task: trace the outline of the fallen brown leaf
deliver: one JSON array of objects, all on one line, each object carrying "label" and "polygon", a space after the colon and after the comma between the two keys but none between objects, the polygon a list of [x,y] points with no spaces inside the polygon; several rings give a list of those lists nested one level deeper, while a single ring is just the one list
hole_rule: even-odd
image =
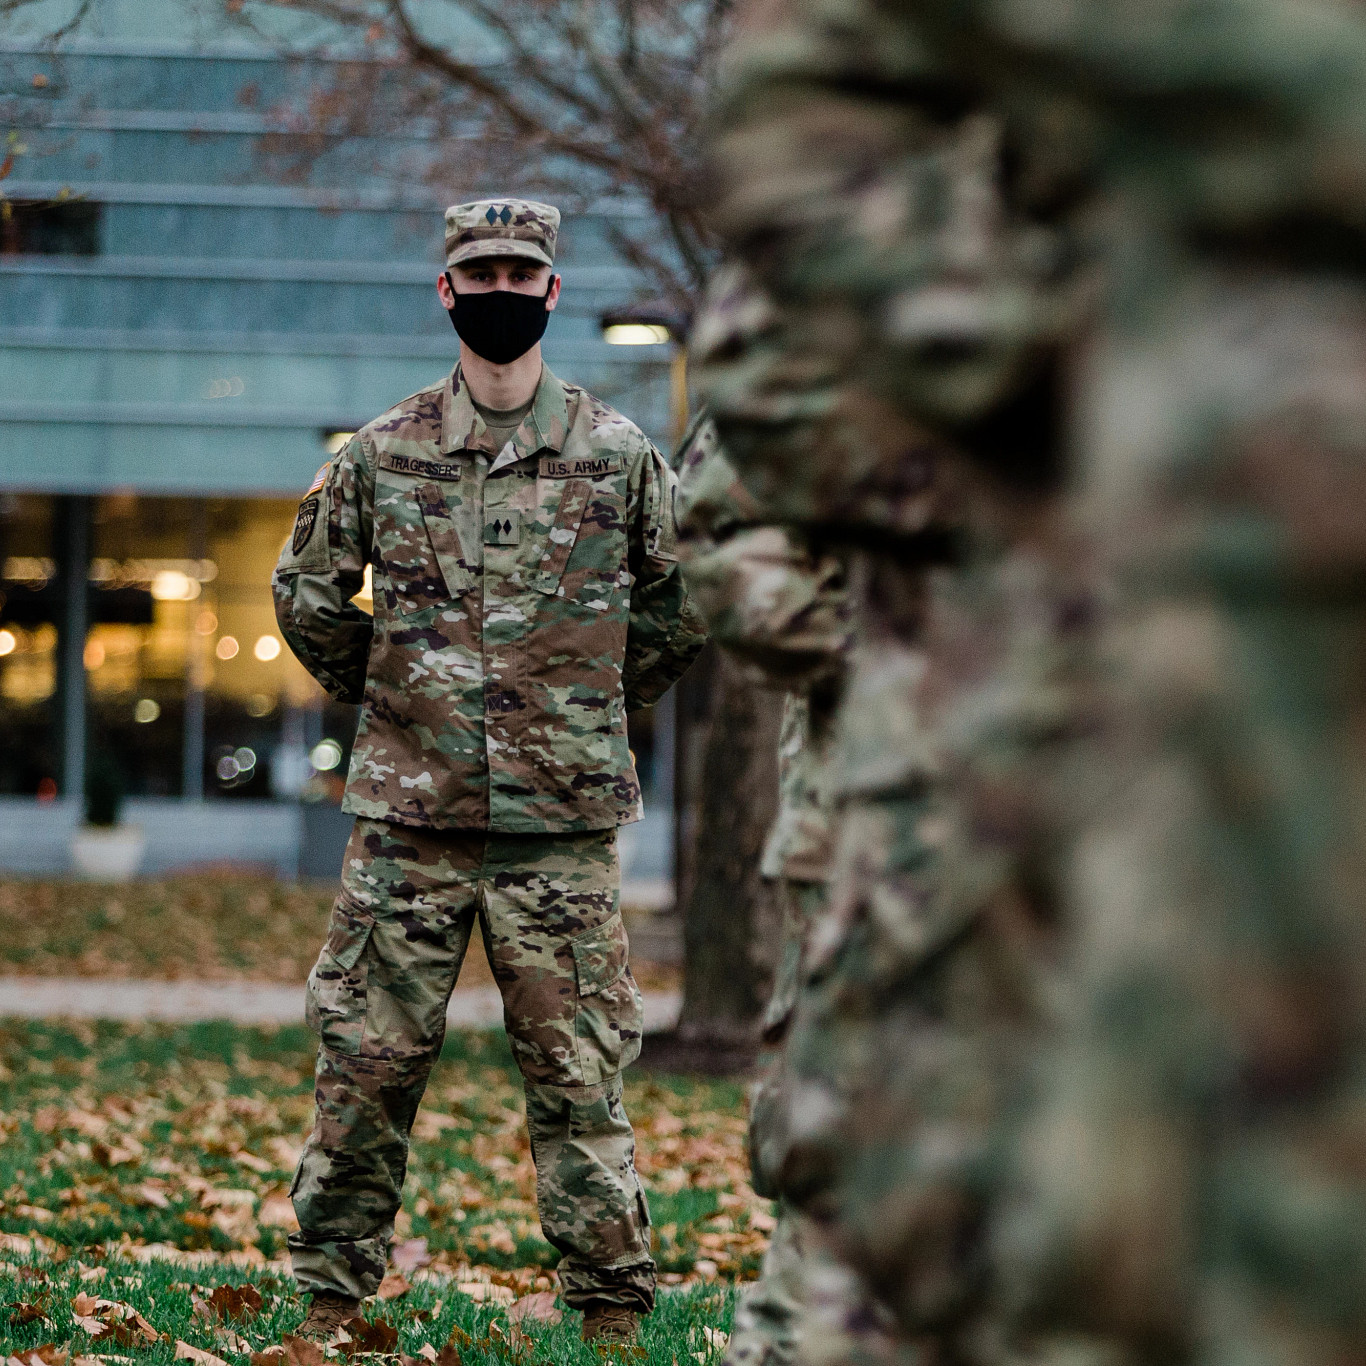
[{"label": "fallen brown leaf", "polygon": [[7,1357],[7,1363],[17,1363],[21,1366],[66,1366],[69,1359],[69,1349],[60,1347],[55,1344],[45,1344],[38,1347],[25,1349],[21,1353]]},{"label": "fallen brown leaf", "polygon": [[372,1352],[391,1352],[397,1347],[398,1331],[384,1320],[367,1321],[359,1316],[348,1321],[344,1327],[351,1340],[341,1345],[341,1350],[348,1355]]},{"label": "fallen brown leaf", "polygon": [[155,1343],[160,1339],[157,1331],[138,1311],[126,1303],[93,1297],[81,1292],[76,1295],[71,1302],[72,1312],[79,1326],[91,1336],[123,1346],[135,1346]]},{"label": "fallen brown leaf", "polygon": [[379,1299],[386,1301],[397,1299],[405,1295],[411,1290],[411,1286],[407,1279],[400,1273],[394,1272],[385,1275],[376,1293]]},{"label": "fallen brown leaf", "polygon": [[506,1311],[508,1319],[515,1323],[528,1319],[551,1324],[559,1323],[562,1319],[562,1311],[556,1306],[556,1293],[545,1291],[521,1297],[508,1306]]},{"label": "fallen brown leaf", "polygon": [[238,1320],[259,1314],[264,1304],[261,1293],[252,1285],[220,1285],[214,1289],[207,1301],[219,1318]]},{"label": "fallen brown leaf", "polygon": [[251,1355],[250,1366],[324,1366],[325,1359],[323,1350],[318,1344],[294,1335],[287,1334],[282,1337],[280,1344]]},{"label": "fallen brown leaf", "polygon": [[174,1360],[187,1360],[197,1366],[229,1366],[223,1359],[205,1350],[197,1348],[178,1339],[175,1342]]},{"label": "fallen brown leaf", "polygon": [[8,1311],[10,1325],[15,1326],[23,1326],[37,1322],[47,1322],[48,1301],[46,1296],[41,1296],[34,1301],[22,1301],[11,1303],[5,1306]]}]

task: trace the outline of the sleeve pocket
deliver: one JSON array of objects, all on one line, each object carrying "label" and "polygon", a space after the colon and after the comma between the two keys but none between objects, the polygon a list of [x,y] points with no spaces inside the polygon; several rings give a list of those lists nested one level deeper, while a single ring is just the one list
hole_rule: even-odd
[{"label": "sleeve pocket", "polygon": [[602,992],[619,980],[626,972],[628,960],[628,937],[619,910],[608,921],[581,934],[571,941],[579,996],[589,996]]}]

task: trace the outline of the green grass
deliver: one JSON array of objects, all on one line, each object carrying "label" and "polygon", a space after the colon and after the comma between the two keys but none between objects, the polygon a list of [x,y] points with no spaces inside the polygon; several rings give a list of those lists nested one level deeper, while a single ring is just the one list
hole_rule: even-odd
[{"label": "green grass", "polygon": [[[32,1258],[16,1238],[0,1238],[0,1305],[29,1304],[47,1320],[4,1325],[10,1311],[0,1307],[0,1341],[13,1348],[53,1342],[89,1346],[72,1324],[70,1301],[81,1290],[136,1307],[161,1332],[238,1361],[212,1328],[192,1315],[192,1289],[249,1280],[266,1296],[263,1313],[240,1333],[255,1347],[295,1325],[303,1310],[290,1293],[283,1243],[292,1218],[286,1192],[299,1147],[311,1121],[314,1038],[301,1028],[6,1022],[0,1030],[0,1234],[37,1237]],[[442,1346],[456,1326],[472,1338],[460,1351],[465,1366],[509,1353],[501,1308],[475,1302],[455,1287],[476,1281],[505,1298],[553,1288],[554,1253],[539,1236],[519,1080],[502,1034],[451,1032],[419,1116],[398,1236],[428,1239],[432,1279],[374,1310],[401,1331],[403,1351]],[[754,1274],[772,1217],[745,1182],[743,1096],[734,1083],[637,1076],[628,1080],[627,1101],[638,1135],[638,1160],[654,1216],[657,1256],[668,1290],[641,1343],[664,1366],[710,1350],[699,1331],[728,1325],[732,1279]],[[557,1363],[577,1361],[576,1319],[570,1314],[562,1325],[525,1327]],[[116,1348],[150,1361],[173,1350],[164,1344],[153,1349]],[[167,1260],[146,1260],[150,1244]]]},{"label": "green grass", "polygon": [[[53,1343],[77,1352],[112,1353],[154,1366],[174,1361],[177,1339],[236,1363],[296,1329],[304,1312],[287,1279],[276,1274],[221,1268],[194,1270],[162,1262],[139,1265],[114,1256],[104,1261],[72,1258],[60,1264],[41,1258],[0,1266],[0,1341],[11,1355]],[[398,1301],[368,1303],[365,1317],[381,1320],[398,1331],[397,1351],[415,1356],[426,1343],[438,1349],[454,1337],[464,1366],[496,1366],[528,1358],[564,1366],[596,1366],[598,1355],[579,1340],[579,1315],[567,1311],[558,1325],[523,1320],[521,1330],[529,1341],[518,1344],[502,1307],[479,1303],[445,1285],[418,1284]],[[623,1349],[610,1355],[650,1366],[671,1366],[685,1355],[709,1363],[721,1356],[703,1331],[729,1332],[735,1291],[728,1285],[682,1287],[661,1294],[654,1313],[644,1320],[637,1350]],[[165,1339],[153,1345],[109,1345],[95,1341],[75,1322],[71,1302],[82,1292],[126,1304],[139,1312]],[[220,1284],[255,1285],[263,1298],[262,1312],[236,1321],[206,1321],[195,1313],[193,1301]],[[44,1319],[5,1325],[17,1306],[39,1310]]]}]

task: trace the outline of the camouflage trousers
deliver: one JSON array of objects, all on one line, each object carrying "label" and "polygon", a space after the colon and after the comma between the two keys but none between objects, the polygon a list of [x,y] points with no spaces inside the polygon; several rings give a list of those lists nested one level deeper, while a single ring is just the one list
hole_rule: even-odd
[{"label": "camouflage trousers", "polygon": [[405,1174],[411,1125],[443,1041],[447,1008],[476,919],[502,997],[507,1035],[523,1077],[542,1231],[559,1254],[562,1297],[573,1307],[606,1302],[648,1312],[653,1306],[655,1267],[649,1255],[649,1215],[634,1165],[634,1136],[622,1105],[621,1069],[639,1054],[643,1003],[629,968],[627,938],[620,913],[616,831],[526,836],[414,829],[360,818],[351,837],[326,942],[308,981],[306,1016],[321,1038],[316,1077],[317,1115],[290,1191],[301,1229],[289,1238],[295,1276],[302,1288],[364,1297],[374,1293],[383,1275]]},{"label": "camouflage trousers", "polygon": [[1060,581],[1045,551],[995,550],[926,582],[922,571],[870,556],[854,566],[858,633],[840,716],[843,802],[827,907],[814,928],[785,1063],[787,1130],[780,1179],[784,1194],[812,1221],[829,1253],[849,1268],[894,1321],[896,1350],[908,1360],[984,1364],[1005,1360],[1006,1299],[992,1240],[995,1215],[1008,1197],[1007,1140],[1022,1105],[1046,1017],[1048,961],[1056,871],[1049,862],[1049,804],[1074,709],[1064,679],[1071,644],[1055,625],[1072,619],[1052,608]]},{"label": "camouflage trousers", "polygon": [[757,1281],[738,1301],[726,1359],[727,1366],[786,1366],[797,1361],[803,1366],[919,1366],[899,1340],[891,1314],[871,1296],[861,1278],[850,1266],[830,1254],[815,1223],[782,1201],[776,1226]]},{"label": "camouflage trousers", "polygon": [[727,1366],[787,1366],[796,1361],[812,1366],[818,1363],[885,1362],[895,1359],[896,1342],[889,1315],[878,1306],[852,1269],[828,1254],[814,1224],[781,1197],[783,1168],[788,1148],[790,1109],[783,1058],[802,987],[807,942],[827,900],[824,883],[781,879],[777,889],[783,910],[784,940],[773,992],[763,1022],[764,1055],[759,1079],[752,1089],[749,1140],[752,1185],[758,1194],[780,1198],[778,1220],[757,1281],[740,1296],[726,1358]]}]

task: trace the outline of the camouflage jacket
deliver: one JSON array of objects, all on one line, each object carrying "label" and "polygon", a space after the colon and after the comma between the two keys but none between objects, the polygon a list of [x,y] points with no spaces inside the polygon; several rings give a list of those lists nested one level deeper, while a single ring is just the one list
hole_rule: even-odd
[{"label": "camouflage jacket", "polygon": [[[497,450],[456,369],[444,382],[412,395],[360,431],[323,470],[305,498],[273,578],[278,621],[294,653],[332,696],[362,705],[343,808],[353,814],[415,826],[537,833],[607,828],[640,818],[642,799],[627,739],[626,713],[658,701],[702,648],[706,634],[685,593],[675,556],[674,477],[660,454],[631,421],[545,370],[532,407],[510,442]],[[368,564],[373,570],[374,618],[352,603]]]}]

